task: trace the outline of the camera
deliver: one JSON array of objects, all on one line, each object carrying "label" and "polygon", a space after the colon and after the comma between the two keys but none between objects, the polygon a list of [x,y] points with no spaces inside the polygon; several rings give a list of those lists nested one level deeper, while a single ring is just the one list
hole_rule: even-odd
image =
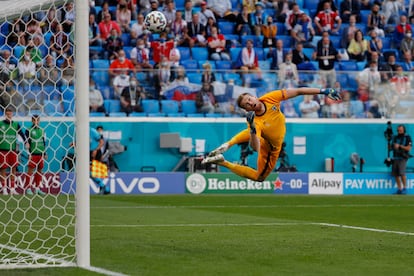
[{"label": "camera", "polygon": [[384,136],[387,141],[387,157],[384,161],[384,164],[388,167],[390,167],[392,165],[393,161],[391,157],[390,158],[390,153],[392,149],[392,140],[393,136],[392,123],[391,121],[388,121],[386,130],[384,132]]}]

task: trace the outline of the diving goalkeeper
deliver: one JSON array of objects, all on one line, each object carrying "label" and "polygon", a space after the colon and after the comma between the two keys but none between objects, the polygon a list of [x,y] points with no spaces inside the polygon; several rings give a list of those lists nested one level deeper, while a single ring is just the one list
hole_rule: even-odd
[{"label": "diving goalkeeper", "polygon": [[[324,94],[329,98],[339,102],[341,98],[338,91],[331,88],[322,89],[312,88],[295,88],[297,89],[279,90],[272,91],[258,98],[248,93],[241,94],[236,101],[239,107],[245,109],[247,112],[246,116],[248,128],[233,136],[230,140],[211,152],[202,162],[202,164],[213,163],[226,167],[237,175],[251,179],[255,181],[264,181],[272,171],[276,164],[286,132],[285,118],[280,109],[280,102],[301,95],[309,95]],[[222,154],[232,146],[243,143],[248,141],[253,150],[258,152],[257,169],[250,168],[250,167],[233,163],[225,160]]]}]

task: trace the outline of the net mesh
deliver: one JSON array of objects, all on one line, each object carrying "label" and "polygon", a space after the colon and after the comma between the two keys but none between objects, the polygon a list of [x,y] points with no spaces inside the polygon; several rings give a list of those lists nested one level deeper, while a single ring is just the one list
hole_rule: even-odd
[{"label": "net mesh", "polygon": [[75,18],[74,5],[72,1],[20,0],[18,1],[0,1],[0,112],[3,117],[0,122],[0,232],[0,268],[27,266],[72,265],[75,261],[75,214],[74,181],[68,177],[67,172],[74,169],[74,153],[71,144],[75,139],[74,117],[74,26]]}]

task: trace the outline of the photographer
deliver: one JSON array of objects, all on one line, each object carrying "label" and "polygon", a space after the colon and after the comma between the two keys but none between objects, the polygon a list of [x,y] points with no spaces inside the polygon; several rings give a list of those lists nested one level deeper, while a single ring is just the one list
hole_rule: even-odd
[{"label": "photographer", "polygon": [[392,170],[392,175],[395,177],[398,189],[396,194],[406,194],[406,181],[407,183],[406,174],[406,167],[408,159],[412,156],[408,153],[410,152],[412,145],[412,141],[410,135],[406,134],[406,130],[404,125],[398,125],[397,130],[397,135],[392,137],[392,149],[393,153]]}]

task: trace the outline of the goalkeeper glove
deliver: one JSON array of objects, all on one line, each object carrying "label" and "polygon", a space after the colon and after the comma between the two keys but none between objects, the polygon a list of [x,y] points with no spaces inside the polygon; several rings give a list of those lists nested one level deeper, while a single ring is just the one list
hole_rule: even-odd
[{"label": "goalkeeper glove", "polygon": [[256,134],[256,130],[254,120],[255,116],[255,112],[253,111],[249,111],[246,115],[246,119],[250,127],[250,133],[252,134]]},{"label": "goalkeeper glove", "polygon": [[333,88],[325,88],[320,90],[320,94],[324,94],[325,95],[329,98],[333,100],[337,101],[341,100],[341,95],[340,97],[339,91]]}]

